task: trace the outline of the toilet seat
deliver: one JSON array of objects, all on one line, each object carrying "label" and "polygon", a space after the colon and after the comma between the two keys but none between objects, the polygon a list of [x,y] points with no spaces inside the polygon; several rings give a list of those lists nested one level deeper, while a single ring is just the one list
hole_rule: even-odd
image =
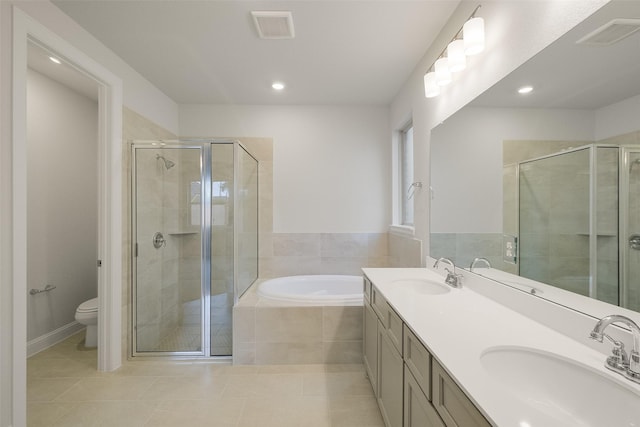
[{"label": "toilet seat", "polygon": [[81,313],[88,313],[97,312],[98,310],[98,298],[95,298],[88,300],[79,305],[76,311],[76,312]]}]

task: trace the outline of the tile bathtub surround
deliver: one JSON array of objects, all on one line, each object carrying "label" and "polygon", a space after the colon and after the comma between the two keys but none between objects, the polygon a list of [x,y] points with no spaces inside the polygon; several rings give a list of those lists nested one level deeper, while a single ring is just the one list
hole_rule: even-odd
[{"label": "tile bathtub surround", "polygon": [[296,364],[325,364],[362,363],[362,306],[284,306],[259,298],[255,293],[255,284],[233,309],[234,346],[233,359],[235,365]]},{"label": "tile bathtub surround", "polygon": [[215,425],[219,427],[292,426],[329,427],[384,426],[376,401],[361,364],[331,365],[233,366],[228,364],[182,361],[141,361],[125,362],[124,366],[112,373],[96,372],[96,350],[83,350],[79,344],[83,338],[83,334],[77,334],[67,340],[28,359],[28,427],[48,426],[112,426],[116,427],[145,426]]},{"label": "tile bathtub surround", "polygon": [[389,266],[389,238],[387,233],[261,233],[259,238],[261,242],[260,261],[260,278],[269,278],[295,275],[316,274],[338,274],[361,275],[361,268],[369,266],[384,267]]}]

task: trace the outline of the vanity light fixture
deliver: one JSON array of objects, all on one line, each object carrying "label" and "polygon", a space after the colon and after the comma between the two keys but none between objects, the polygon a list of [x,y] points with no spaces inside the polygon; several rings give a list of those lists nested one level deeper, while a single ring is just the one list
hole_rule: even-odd
[{"label": "vanity light fixture", "polygon": [[61,61],[57,58],[53,56],[49,56],[49,59],[56,64],[60,65],[61,63]]},{"label": "vanity light fixture", "polygon": [[466,66],[466,57],[477,54],[483,51],[485,47],[485,41],[484,22],[483,18],[474,16],[482,5],[478,5],[463,26],[456,34],[448,45],[440,54],[437,59],[429,68],[424,76],[425,98],[432,98],[438,96],[440,92],[440,87],[449,84],[452,80],[452,74],[464,70]]},{"label": "vanity light fixture", "polygon": [[285,87],[285,85],[283,83],[279,82],[275,82],[272,84],[272,88],[277,91],[280,91],[284,89]]},{"label": "vanity light fixture", "polygon": [[450,43],[447,48],[447,54],[449,67],[451,72],[455,73],[464,70],[466,67],[466,58],[464,40],[460,39],[456,39]]},{"label": "vanity light fixture", "polygon": [[523,86],[518,89],[518,93],[523,95],[531,93],[533,91],[533,87],[531,86]]},{"label": "vanity light fixture", "polygon": [[436,61],[434,66],[435,72],[435,78],[437,86],[444,86],[448,84],[452,81],[452,76],[447,57],[441,57]]},{"label": "vanity light fixture", "polygon": [[440,86],[436,82],[436,76],[434,71],[429,71],[431,72],[426,73],[424,77],[425,97],[428,98],[432,98],[438,96],[440,93]]}]

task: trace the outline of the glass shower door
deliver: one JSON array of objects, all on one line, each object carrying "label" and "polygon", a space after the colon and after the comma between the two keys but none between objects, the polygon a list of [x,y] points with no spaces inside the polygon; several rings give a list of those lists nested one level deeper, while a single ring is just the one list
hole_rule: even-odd
[{"label": "glass shower door", "polygon": [[636,311],[640,311],[640,148],[625,148],[623,163],[626,167],[621,175],[623,192],[621,199],[624,211],[621,241],[621,246],[623,281],[623,288],[621,306]]},{"label": "glass shower door", "polygon": [[590,276],[590,238],[591,150],[586,148],[575,150],[521,163],[519,181],[519,233],[520,275],[538,281],[549,284],[584,295],[590,295],[592,291]]},{"label": "glass shower door", "polygon": [[156,147],[147,145],[138,147],[134,146],[132,159],[134,172],[132,185],[134,214],[132,219],[133,235],[133,252],[134,290],[133,294],[134,356],[156,353],[168,354],[202,355],[205,347],[203,325],[204,303],[202,281],[202,216],[201,195],[204,194],[201,165],[203,151],[202,147]]},{"label": "glass shower door", "polygon": [[234,229],[235,218],[234,207],[235,192],[234,165],[234,144],[230,143],[211,144],[211,264],[210,311],[210,356],[226,356],[232,354],[232,310],[234,302],[234,260],[235,256]]}]

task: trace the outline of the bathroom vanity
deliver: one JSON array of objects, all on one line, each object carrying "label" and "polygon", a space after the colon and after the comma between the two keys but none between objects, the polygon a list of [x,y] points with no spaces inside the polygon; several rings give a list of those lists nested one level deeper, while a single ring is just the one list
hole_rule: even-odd
[{"label": "bathroom vanity", "polygon": [[[583,329],[576,337],[561,332],[524,314],[522,296],[529,298],[534,305],[541,302],[519,291],[511,296],[489,297],[482,287],[487,287],[486,279],[465,272],[461,289],[446,285],[442,273],[422,268],[400,268],[396,269],[364,269],[364,364],[386,425],[390,427],[440,427],[507,426],[526,427],[632,425],[640,419],[640,386],[606,369],[603,365],[611,346],[589,342],[588,337],[595,320],[573,313],[566,314],[577,319],[568,321],[555,311],[558,307],[532,308],[553,320],[562,322],[566,329]],[[609,410],[601,412],[603,403]],[[611,331],[624,335],[626,331]]]}]

